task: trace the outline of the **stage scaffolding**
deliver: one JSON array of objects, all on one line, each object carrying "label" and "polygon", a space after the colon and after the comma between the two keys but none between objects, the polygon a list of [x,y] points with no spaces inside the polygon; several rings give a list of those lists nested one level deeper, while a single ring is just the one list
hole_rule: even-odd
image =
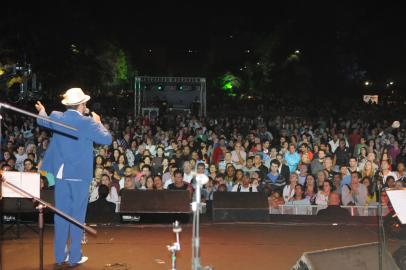
[{"label": "stage scaffolding", "polygon": [[[206,79],[199,77],[162,77],[136,76],[134,82],[134,116],[137,117],[141,115],[143,107],[151,107],[150,99],[155,98],[164,97],[168,100],[172,100],[168,105],[174,108],[179,107],[190,108],[191,104],[190,100],[185,104],[183,100],[186,96],[194,97],[194,102],[198,102],[199,106],[198,111],[199,117],[206,116]],[[180,85],[183,90],[179,90]],[[161,87],[158,91],[157,87]]]}]

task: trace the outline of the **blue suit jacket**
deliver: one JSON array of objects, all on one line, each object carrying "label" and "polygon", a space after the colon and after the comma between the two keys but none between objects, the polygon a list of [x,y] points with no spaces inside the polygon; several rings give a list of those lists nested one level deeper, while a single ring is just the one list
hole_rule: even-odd
[{"label": "blue suit jacket", "polygon": [[44,157],[41,169],[50,172],[56,176],[62,164],[64,164],[63,173],[63,179],[71,179],[87,181],[91,182],[93,175],[93,143],[102,144],[111,144],[112,140],[111,134],[105,129],[103,125],[95,122],[92,118],[84,116],[74,110],[68,110],[62,113],[55,111],[50,114],[50,119],[60,122],[73,127],[78,131],[73,131],[69,129],[50,123],[38,118],[37,123],[42,126],[54,130],[53,136]]}]

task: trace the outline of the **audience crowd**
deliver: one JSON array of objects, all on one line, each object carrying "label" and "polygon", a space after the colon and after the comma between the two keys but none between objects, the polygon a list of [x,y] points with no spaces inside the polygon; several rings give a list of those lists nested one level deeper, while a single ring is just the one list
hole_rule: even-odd
[{"label": "audience crowd", "polygon": [[[208,202],[212,200],[214,192],[262,192],[266,194],[271,209],[278,209],[282,205],[309,205],[328,206],[332,197],[331,204],[349,206],[375,206],[381,194],[383,204],[387,204],[385,189],[404,187],[406,179],[406,123],[402,120],[399,128],[392,128],[392,119],[386,119],[374,105],[355,106],[342,116],[321,115],[317,116],[278,114],[277,109],[270,104],[259,109],[255,117],[240,115],[233,117],[213,112],[208,117],[200,118],[190,115],[165,114],[157,118],[140,117],[135,119],[129,115],[115,116],[104,115],[101,120],[115,138],[111,146],[94,146],[94,177],[89,190],[89,202],[96,202],[101,196],[115,205],[115,211],[119,209],[121,191],[126,189],[147,191],[160,190],[188,190],[192,197],[195,186],[194,177],[197,173],[205,173],[210,181],[203,187],[202,198]],[[1,152],[1,167],[3,171],[41,172],[41,189],[51,189],[55,181],[53,175],[41,170],[41,161],[52,138],[52,132],[38,127],[33,119],[10,113],[4,113],[2,121]],[[266,114],[267,109],[275,111],[271,117]],[[403,108],[393,108],[393,111],[404,112]],[[400,112],[397,119],[404,119]]]}]

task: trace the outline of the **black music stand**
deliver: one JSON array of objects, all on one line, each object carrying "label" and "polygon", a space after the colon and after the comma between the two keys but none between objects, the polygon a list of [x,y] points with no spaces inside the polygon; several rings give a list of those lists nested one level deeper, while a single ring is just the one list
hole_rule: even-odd
[{"label": "black music stand", "polygon": [[[2,212],[13,214],[15,217],[15,221],[11,223],[8,227],[4,229],[2,227],[2,236],[9,230],[15,226],[16,226],[16,230],[15,234],[17,239],[21,238],[20,237],[20,233],[21,215],[23,213],[34,213],[35,211],[32,201],[21,194],[5,186],[2,189],[2,197],[4,198],[2,201]],[[23,179],[25,179],[26,187],[31,186],[27,190],[34,194],[39,196],[40,190],[40,179],[39,174],[33,173],[14,172],[10,171],[6,171],[2,173],[4,177],[13,183],[21,186]],[[35,229],[31,227],[26,224],[22,224],[36,233],[39,233]],[[4,222],[4,216],[2,213],[2,222]]]}]

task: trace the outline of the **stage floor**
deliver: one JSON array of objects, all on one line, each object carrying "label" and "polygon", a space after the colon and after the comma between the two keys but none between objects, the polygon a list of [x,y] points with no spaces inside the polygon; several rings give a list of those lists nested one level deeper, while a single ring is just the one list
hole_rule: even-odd
[{"label": "stage floor", "polygon": [[[378,241],[376,226],[370,225],[343,225],[297,224],[287,223],[283,224],[261,223],[206,223],[201,225],[201,259],[203,265],[212,265],[215,270],[228,269],[290,269],[304,252]],[[116,270],[131,269],[171,269],[171,258],[166,246],[171,244],[176,240],[171,225],[143,225],[122,225],[118,227],[98,227],[98,237],[88,236],[88,244],[84,246],[84,254],[89,257],[89,261],[77,269],[85,270],[90,269],[112,269]],[[18,270],[38,269],[38,235],[25,228],[20,239],[12,239],[12,234],[8,231],[2,244],[2,270]],[[183,231],[180,236],[181,242],[181,250],[178,254],[177,269],[191,269],[191,242],[192,228],[191,224],[183,224]],[[44,257],[44,269],[53,269],[53,226],[46,226],[45,232]],[[395,249],[397,244],[389,239],[389,245]]]}]

